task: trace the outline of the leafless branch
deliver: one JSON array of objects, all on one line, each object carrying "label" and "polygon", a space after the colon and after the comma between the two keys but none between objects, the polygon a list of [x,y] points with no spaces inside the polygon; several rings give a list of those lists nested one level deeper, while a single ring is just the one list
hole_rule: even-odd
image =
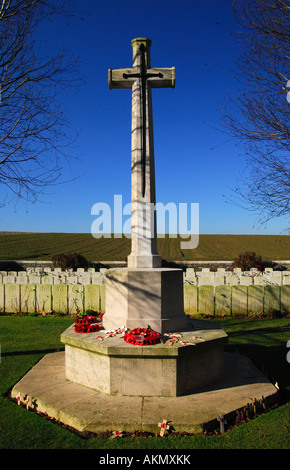
[{"label": "leafless branch", "polygon": [[234,195],[247,209],[259,213],[262,224],[272,218],[289,214],[290,204],[290,119],[290,105],[287,101],[287,82],[290,78],[290,6],[287,2],[280,0],[232,0],[233,8],[236,16],[237,22],[241,28],[238,34],[241,52],[236,64],[238,69],[240,86],[235,96],[230,96],[223,113],[223,121],[230,135],[234,136],[244,150],[246,167],[238,185],[234,189]]},{"label": "leafless branch", "polygon": [[53,184],[58,180],[62,172],[62,159],[68,156],[64,151],[70,143],[69,135],[71,127],[65,117],[61,106],[57,99],[61,91],[66,88],[80,83],[77,65],[76,61],[68,57],[66,53],[62,50],[52,57],[43,57],[40,52],[39,47],[34,34],[42,21],[51,16],[69,12],[65,8],[69,0],[3,0],[0,9],[0,88],[1,93],[0,108],[0,184],[19,197],[34,201],[38,196],[48,185]]}]

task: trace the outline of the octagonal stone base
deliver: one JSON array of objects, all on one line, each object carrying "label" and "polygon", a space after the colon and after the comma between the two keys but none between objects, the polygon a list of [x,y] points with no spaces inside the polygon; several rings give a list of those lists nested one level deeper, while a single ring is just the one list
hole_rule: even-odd
[{"label": "octagonal stone base", "polygon": [[222,378],[224,365],[224,347],[228,338],[225,332],[217,325],[212,322],[194,320],[193,327],[189,326],[182,334],[180,341],[187,341],[194,344],[184,344],[180,342],[170,345],[168,336],[166,342],[148,346],[139,346],[126,343],[120,335],[104,339],[105,331],[83,334],[75,333],[73,324],[61,336],[61,340],[65,345],[65,359],[66,379],[110,395],[135,396],[162,396],[175,397],[188,394]]},{"label": "octagonal stone base", "polygon": [[224,415],[228,424],[236,419],[236,413],[246,406],[249,401],[249,397],[254,397],[258,400],[263,400],[267,407],[275,403],[279,403],[279,393],[275,387],[247,357],[237,353],[225,353],[225,370],[223,379],[194,393],[179,397],[165,397],[117,396],[105,394],[67,380],[65,376],[65,351],[47,354],[29,370],[13,388],[10,397],[15,398],[20,395],[23,407],[28,402],[30,409],[44,414],[81,432],[90,432],[95,433],[122,430],[126,432],[144,431],[154,433],[160,432],[158,425],[165,417],[172,425],[175,432],[182,432],[200,434],[207,430],[213,430],[219,427],[218,417]]}]

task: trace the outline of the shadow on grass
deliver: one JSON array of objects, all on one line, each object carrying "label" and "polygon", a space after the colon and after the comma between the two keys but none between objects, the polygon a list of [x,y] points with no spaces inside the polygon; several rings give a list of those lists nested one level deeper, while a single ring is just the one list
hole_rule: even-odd
[{"label": "shadow on grass", "polygon": [[274,384],[277,382],[281,392],[283,394],[286,401],[290,400],[290,365],[287,361],[286,354],[287,356],[287,348],[283,345],[280,344],[276,346],[266,345],[262,345],[244,344],[236,342],[236,343],[227,345],[226,351],[232,353],[237,351],[241,354],[248,357],[267,379]]},{"label": "shadow on grass", "polygon": [[1,357],[16,356],[30,355],[41,354],[45,354],[57,352],[64,351],[64,348],[59,348],[57,349],[53,348],[55,349],[50,349],[34,350],[22,351],[2,352]]}]

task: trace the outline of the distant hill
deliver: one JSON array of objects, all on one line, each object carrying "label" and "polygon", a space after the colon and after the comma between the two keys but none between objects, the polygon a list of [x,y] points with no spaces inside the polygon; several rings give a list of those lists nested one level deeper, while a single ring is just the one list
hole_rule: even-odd
[{"label": "distant hill", "polygon": [[[75,252],[80,253],[91,261],[125,261],[130,252],[130,240],[124,236],[120,238],[104,238],[96,239],[90,234],[63,233],[0,232],[0,260],[50,260],[53,254]],[[232,260],[240,254],[246,251],[253,251],[265,260],[285,260],[290,259],[290,236],[286,235],[203,235],[199,236],[199,246],[193,250],[180,250],[181,237],[171,238],[167,235],[163,238],[158,238],[158,251],[162,258],[166,260],[184,261],[189,260],[195,261]]]}]

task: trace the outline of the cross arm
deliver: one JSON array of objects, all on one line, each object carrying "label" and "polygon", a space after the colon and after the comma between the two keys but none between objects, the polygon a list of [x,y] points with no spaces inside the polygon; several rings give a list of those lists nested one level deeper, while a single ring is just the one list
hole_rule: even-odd
[{"label": "cross arm", "polygon": [[[155,88],[159,88],[168,87],[175,88],[175,67],[171,68],[151,68],[147,69],[146,78],[150,87]],[[138,75],[138,68],[123,68],[121,69],[108,69],[108,79],[109,89],[120,88],[131,88]],[[149,76],[152,74],[154,76]]]},{"label": "cross arm", "polygon": [[108,72],[108,79],[109,89],[122,88],[132,88],[132,86],[136,78],[132,77],[124,78],[123,74],[128,75],[133,74],[137,72],[137,70],[132,68],[123,68],[121,69],[109,69]]},{"label": "cross arm", "polygon": [[[151,68],[147,69],[147,74],[149,75],[148,80],[149,83],[152,88],[160,88],[167,87],[174,88],[175,86],[175,67],[171,67],[173,68]],[[158,76],[150,77],[150,74],[153,74]]]}]

